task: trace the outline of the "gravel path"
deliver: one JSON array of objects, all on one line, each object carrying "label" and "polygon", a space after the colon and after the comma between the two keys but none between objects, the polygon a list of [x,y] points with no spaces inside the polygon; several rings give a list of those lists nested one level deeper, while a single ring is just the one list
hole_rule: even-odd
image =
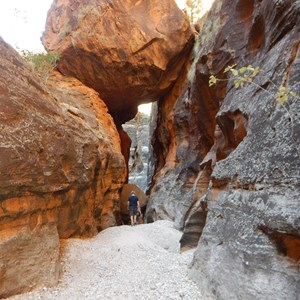
[{"label": "gravel path", "polygon": [[189,251],[179,255],[179,240],[182,234],[173,227],[173,223],[166,221],[158,221],[154,223],[134,226],[122,226],[106,229],[94,238],[86,240],[72,239],[67,240],[62,257],[62,264],[63,274],[58,285],[52,288],[41,288],[25,294],[9,298],[26,300],[37,299],[56,299],[67,300],[82,299],[86,300],[105,299],[133,299],[149,299],[153,300],[160,299],[201,299],[200,292],[197,287],[187,276],[188,267],[193,255],[193,251]]}]

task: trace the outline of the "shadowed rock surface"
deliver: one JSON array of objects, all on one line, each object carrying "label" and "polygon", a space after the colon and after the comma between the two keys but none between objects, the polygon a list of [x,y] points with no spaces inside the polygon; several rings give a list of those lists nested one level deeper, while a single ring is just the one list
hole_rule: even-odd
[{"label": "shadowed rock surface", "polygon": [[[120,139],[112,118],[107,112],[107,108],[96,92],[84,86],[75,78],[66,78],[57,74],[48,79],[48,86],[38,77],[12,48],[0,38],[0,128],[0,259],[1,266],[0,279],[0,297],[21,291],[42,283],[53,283],[57,278],[57,271],[55,267],[58,257],[55,253],[59,253],[58,236],[65,238],[76,235],[92,236],[102,229],[120,223],[119,210],[119,191],[124,183],[127,173],[124,159],[121,153]],[[19,254],[26,240],[30,240],[28,256]],[[48,276],[39,269],[44,267],[48,272]],[[21,276],[22,280],[11,280]]]},{"label": "shadowed rock surface", "polygon": [[[194,59],[184,78],[178,81],[171,92],[158,103],[158,115],[152,144],[154,150],[153,165],[155,170],[147,213],[148,218],[167,218],[175,221],[178,226],[186,231],[185,241],[190,240],[192,245],[201,236],[193,263],[191,275],[199,283],[205,299],[298,299],[300,295],[299,270],[299,258],[300,224],[300,187],[300,151],[299,147],[300,131],[299,115],[300,111],[300,100],[291,96],[287,104],[280,106],[275,100],[276,86],[283,85],[300,94],[299,80],[300,42],[300,1],[240,1],[216,0],[212,9],[203,23],[194,50]],[[253,84],[239,90],[234,89],[232,81],[219,83],[209,89],[208,81],[211,74],[223,79],[231,75],[223,73],[225,67],[236,63],[239,67],[251,65],[260,67],[264,73],[255,78],[255,83],[268,91],[263,90]],[[201,203],[208,203],[208,212],[205,228],[197,216],[199,229],[195,231],[195,216],[201,212]],[[159,195],[165,196],[163,201]]]},{"label": "shadowed rock surface", "polygon": [[[152,219],[167,219],[174,220],[176,225],[182,229],[184,225],[185,216],[188,212],[194,200],[192,194],[193,186],[198,176],[200,169],[199,163],[211,146],[213,142],[204,130],[214,121],[209,111],[200,109],[206,104],[197,103],[196,101],[192,104],[189,99],[190,90],[187,86],[187,75],[190,68],[190,62],[188,62],[181,76],[172,90],[167,96],[159,101],[156,108],[157,116],[153,118],[154,125],[152,122],[153,131],[152,140],[153,156],[151,159],[150,172],[155,172],[150,185],[150,195],[149,204],[147,210],[147,218]],[[202,91],[205,93],[208,88],[203,87]],[[205,99],[209,102],[211,98]]]},{"label": "shadowed rock surface", "polygon": [[[253,85],[237,92],[230,83],[216,119],[220,126],[230,154],[217,162],[212,174],[211,187],[207,197],[210,210],[207,220],[207,224],[201,237],[192,268],[193,277],[197,279],[205,296],[213,296],[220,299],[254,299],[298,299],[300,295],[299,268],[299,258],[292,254],[300,251],[300,213],[299,209],[300,199],[300,148],[300,125],[299,121],[300,105],[299,99],[291,97],[284,106],[279,106],[274,98],[276,91],[272,82],[279,86],[283,85],[300,94],[299,77],[300,55],[299,49],[300,41],[300,1],[278,1],[274,7],[274,1],[236,1],[234,7],[232,1],[216,2],[215,10],[220,16],[219,28],[215,32],[218,38],[215,44],[211,44],[212,53],[199,51],[199,62],[206,54],[208,58],[206,65],[212,74],[217,74],[228,64],[236,63],[240,66],[251,64],[260,67],[265,73],[257,78],[256,83],[270,91],[271,95]],[[230,142],[235,135],[238,121],[232,124],[232,115],[238,112],[246,117],[244,139],[234,148]],[[276,242],[275,235],[265,233],[280,232],[281,236]],[[220,55],[229,58],[220,64]],[[211,26],[212,18],[205,26]],[[216,272],[221,268],[225,272]],[[269,284],[276,281],[276,285]]]},{"label": "shadowed rock surface", "polygon": [[108,1],[93,0],[85,1],[55,0],[49,12],[45,31],[43,35],[43,44],[47,50],[60,53],[61,57],[58,68],[61,72],[75,77],[88,86],[98,91],[113,115],[118,125],[132,119],[135,115],[139,104],[156,100],[168,90],[177,79],[188,52],[193,44],[194,37],[188,22],[173,0],[161,1],[157,0],[147,1],[123,1],[118,0]]}]

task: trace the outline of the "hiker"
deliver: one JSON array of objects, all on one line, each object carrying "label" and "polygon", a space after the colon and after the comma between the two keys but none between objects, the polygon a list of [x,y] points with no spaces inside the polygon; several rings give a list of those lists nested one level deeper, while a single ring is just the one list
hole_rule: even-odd
[{"label": "hiker", "polygon": [[142,216],[141,213],[140,207],[139,200],[134,191],[131,191],[131,194],[128,199],[128,203],[127,207],[129,210],[131,222],[131,226],[136,225],[137,218],[137,214],[139,211],[140,216]]}]

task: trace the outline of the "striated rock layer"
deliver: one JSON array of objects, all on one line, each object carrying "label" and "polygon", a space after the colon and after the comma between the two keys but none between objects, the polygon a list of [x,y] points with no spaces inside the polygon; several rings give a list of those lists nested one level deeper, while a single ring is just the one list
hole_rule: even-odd
[{"label": "striated rock layer", "polygon": [[[57,73],[48,79],[47,86],[27,65],[17,53],[0,38],[0,158],[0,298],[42,283],[53,283],[57,278],[58,270],[55,266],[58,258],[58,237],[65,238],[76,235],[90,236],[102,229],[120,223],[119,192],[126,179],[126,166],[121,150],[119,135],[112,118],[107,112],[107,108],[96,92],[84,86],[76,79],[62,76]],[[28,249],[28,256],[20,252],[25,244]],[[49,261],[49,267],[40,272],[41,266],[45,266]],[[10,280],[21,276],[22,280]]]},{"label": "striated rock layer", "polygon": [[119,125],[131,119],[135,116],[139,104],[156,100],[168,90],[175,82],[183,65],[187,51],[191,48],[194,38],[189,23],[186,19],[173,0],[160,1],[156,0],[139,1],[133,0],[124,1],[118,0],[109,1],[97,0],[87,1],[55,0],[49,12],[45,31],[42,39],[46,50],[60,53],[61,57],[58,67],[61,72],[75,77],[88,86],[98,91]]},{"label": "striated rock layer", "polygon": [[0,297],[6,297],[18,292],[27,290],[41,284],[48,285],[53,285],[57,283],[59,276],[60,267],[59,262],[59,238],[56,227],[53,223],[45,225],[39,225],[32,228],[25,226],[21,228],[14,228],[0,232]]},{"label": "striated rock layer", "polygon": [[[299,266],[300,240],[300,125],[299,121],[300,105],[299,98],[289,97],[288,103],[281,106],[276,102],[277,87],[282,85],[294,91],[299,95],[300,39],[299,1],[216,0],[212,9],[204,21],[195,46],[193,63],[187,75],[182,77],[168,96],[159,101],[157,119],[153,142],[154,155],[152,169],[155,169],[147,212],[148,219],[167,218],[174,220],[185,232],[182,240],[184,248],[194,246],[200,237],[192,266],[191,275],[198,283],[205,299],[298,299],[300,295]],[[222,79],[230,79],[230,74],[223,72],[226,67],[235,63],[239,67],[251,65],[260,67],[264,72],[254,79],[255,83],[238,90],[234,89],[232,80],[219,82],[216,86],[208,88],[208,78],[212,74]]]}]

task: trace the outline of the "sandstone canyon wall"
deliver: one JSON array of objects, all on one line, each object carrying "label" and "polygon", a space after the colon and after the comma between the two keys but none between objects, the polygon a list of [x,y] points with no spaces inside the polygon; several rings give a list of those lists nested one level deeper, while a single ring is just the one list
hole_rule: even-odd
[{"label": "sandstone canyon wall", "polygon": [[76,79],[55,74],[48,80],[47,85],[37,76],[14,50],[1,39],[0,44],[0,62],[1,66],[0,79],[0,121],[1,127],[0,158],[0,295],[4,296],[33,287],[40,283],[55,283],[58,277],[59,239],[77,235],[92,236],[101,229],[120,223],[119,210],[119,192],[126,179],[126,167],[120,144],[120,139],[112,118],[107,112],[107,108],[96,92],[84,86]]},{"label": "sandstone canyon wall", "polygon": [[[203,22],[189,63],[171,92],[159,100],[152,144],[154,152],[151,168],[155,170],[150,193],[150,200],[147,210],[147,220],[165,218],[175,220],[177,226],[185,230],[181,241],[184,248],[198,246],[191,268],[191,275],[199,284],[205,299],[300,299],[299,267],[300,255],[300,124],[299,120],[300,100],[296,97],[290,97],[287,103],[281,106],[276,101],[277,86],[284,86],[300,94],[299,76],[300,58],[300,1],[242,0],[216,0],[211,10]],[[219,82],[216,86],[208,87],[208,81],[211,74],[221,79],[230,79],[230,74],[223,72],[226,67],[234,64],[239,67],[251,65],[260,67],[264,72],[255,78],[255,84],[250,84],[242,89],[234,89],[232,80]]]},{"label": "sandstone canyon wall", "polygon": [[74,236],[90,236],[107,227],[122,223],[120,212],[120,191],[128,177],[126,164],[129,158],[130,139],[121,125],[135,115],[139,104],[155,100],[169,90],[178,77],[194,39],[189,23],[173,1],[87,1],[55,0],[49,12],[43,40],[46,49],[60,53],[60,60],[57,69],[46,82],[33,72],[15,51],[1,39],[0,44],[0,127],[0,237],[0,298],[35,287],[40,284],[53,284],[57,281],[59,272],[59,239]]}]

